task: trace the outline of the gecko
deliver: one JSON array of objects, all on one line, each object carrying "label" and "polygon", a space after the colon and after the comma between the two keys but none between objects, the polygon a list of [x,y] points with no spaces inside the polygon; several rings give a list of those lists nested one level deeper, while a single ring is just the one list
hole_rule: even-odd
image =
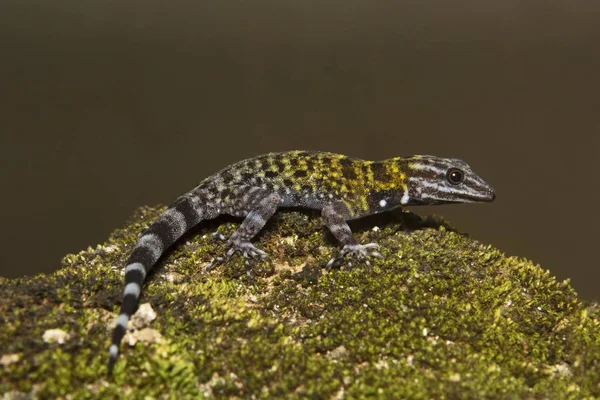
[{"label": "gecko", "polygon": [[353,236],[348,221],[405,206],[494,201],[495,190],[475,173],[467,163],[459,159],[421,155],[392,158],[380,161],[368,161],[339,154],[313,151],[289,151],[262,155],[237,162],[204,179],[194,188],[176,199],[161,215],[157,217],[139,237],[126,262],[125,271],[125,282],[120,312],[116,321],[109,350],[108,374],[111,374],[119,353],[119,347],[127,329],[127,323],[136,310],[145,278],[159,258],[184,234],[202,221],[224,214],[244,218],[236,231],[226,240],[227,247],[223,255],[215,258],[204,268],[207,272],[220,264],[226,263],[234,254],[241,252],[248,272],[253,260],[268,259],[267,254],[253,245],[250,240],[260,231],[277,209],[289,207],[320,210],[324,224],[342,246],[338,253],[326,263],[326,269],[343,261],[350,265],[353,261],[369,265],[369,258],[382,258],[377,243],[359,244]]}]

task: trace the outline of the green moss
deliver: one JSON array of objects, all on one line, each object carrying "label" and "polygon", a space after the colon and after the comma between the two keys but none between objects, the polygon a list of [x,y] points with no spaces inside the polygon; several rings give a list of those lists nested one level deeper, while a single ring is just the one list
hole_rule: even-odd
[{"label": "green moss", "polygon": [[[271,261],[254,266],[255,279],[248,280],[240,257],[208,274],[200,267],[224,250],[224,244],[212,240],[209,234],[217,230],[229,236],[239,222],[226,219],[205,223],[182,239],[157,267],[146,286],[141,302],[149,302],[159,316],[149,326],[161,334],[156,344],[137,343],[134,347],[124,344],[112,379],[105,376],[110,326],[118,310],[123,278],[120,270],[139,233],[163,208],[142,208],[127,228],[115,231],[106,244],[64,257],[63,268],[53,274],[10,280],[0,278],[0,357],[17,354],[20,359],[1,365],[0,393],[30,393],[42,398],[183,398],[224,397],[407,398],[600,398],[600,311],[597,305],[583,304],[567,282],[558,282],[548,272],[522,258],[507,256],[456,231],[441,219],[421,219],[409,213],[385,214],[352,225],[360,242],[379,242],[385,259],[375,262],[371,271],[363,266],[326,272],[321,267],[339,249],[315,215],[292,212],[277,213],[255,243],[270,254]],[[71,336],[65,343],[45,343],[42,337],[47,329],[61,329]]]}]

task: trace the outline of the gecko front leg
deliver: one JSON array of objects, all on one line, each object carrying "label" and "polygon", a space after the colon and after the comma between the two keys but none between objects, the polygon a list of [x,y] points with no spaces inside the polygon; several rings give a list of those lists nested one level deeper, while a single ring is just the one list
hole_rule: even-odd
[{"label": "gecko front leg", "polygon": [[348,267],[352,267],[352,262],[354,258],[359,262],[364,262],[370,268],[368,257],[383,258],[378,251],[379,247],[376,243],[359,244],[353,236],[350,228],[347,222],[350,214],[348,209],[345,203],[339,201],[326,205],[322,210],[322,217],[325,224],[331,232],[343,246],[337,256],[332,258],[326,265],[326,270],[348,258]]},{"label": "gecko front leg", "polygon": [[[244,258],[247,276],[251,277],[250,265],[252,260],[268,259],[267,253],[255,247],[250,241],[264,226],[268,220],[276,211],[281,201],[280,195],[258,188],[249,188],[241,187],[236,190],[238,200],[234,201],[227,212],[232,215],[237,216],[245,216],[244,220],[237,230],[226,241],[228,247],[223,256],[217,257],[204,267],[207,272],[219,265],[228,261],[235,253],[240,252]],[[221,236],[219,238],[225,238]]]}]

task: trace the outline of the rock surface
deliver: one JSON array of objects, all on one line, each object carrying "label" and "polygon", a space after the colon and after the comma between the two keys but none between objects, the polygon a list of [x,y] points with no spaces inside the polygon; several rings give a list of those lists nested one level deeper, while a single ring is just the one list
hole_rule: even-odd
[{"label": "rock surface", "polygon": [[[52,274],[10,280],[0,278],[0,391],[5,399],[30,398],[291,398],[535,398],[598,398],[600,394],[600,330],[598,305],[582,303],[567,282],[558,282],[546,271],[527,260],[502,254],[499,250],[462,235],[437,218],[423,220],[410,213],[388,213],[351,224],[360,242],[379,242],[384,261],[375,261],[372,271],[363,266],[326,272],[321,268],[338,247],[315,213],[279,212],[254,242],[271,255],[271,263],[254,266],[255,279],[248,281],[240,257],[207,274],[200,267],[224,250],[222,243],[212,241],[209,234],[217,230],[227,236],[233,232],[239,221],[223,219],[203,224],[177,243],[157,266],[146,283],[142,297],[143,323],[129,326],[132,346],[125,341],[112,378],[106,376],[110,329],[118,311],[123,279],[121,268],[140,231],[165,208],[141,208],[127,227],[114,232],[105,244],[63,258],[63,268]],[[48,340],[48,332],[63,332],[61,340]]]}]

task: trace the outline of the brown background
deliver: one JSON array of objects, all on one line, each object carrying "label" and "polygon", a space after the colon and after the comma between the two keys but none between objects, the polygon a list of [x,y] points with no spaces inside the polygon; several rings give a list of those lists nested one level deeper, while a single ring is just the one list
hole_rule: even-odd
[{"label": "brown background", "polygon": [[168,203],[204,177],[233,161],[265,152],[288,149],[319,149],[374,159],[421,153],[463,158],[497,190],[497,202],[487,205],[465,205],[412,209],[422,214],[440,213],[461,229],[509,254],[531,258],[560,279],[569,278],[584,298],[599,299],[600,268],[596,255],[598,237],[600,121],[600,7],[598,1],[374,1],[370,0],[140,1],[57,0],[52,2],[6,1],[0,2],[0,195],[1,230],[0,275],[12,277],[57,269],[61,256],[104,241],[112,230],[123,225],[137,206]]}]

